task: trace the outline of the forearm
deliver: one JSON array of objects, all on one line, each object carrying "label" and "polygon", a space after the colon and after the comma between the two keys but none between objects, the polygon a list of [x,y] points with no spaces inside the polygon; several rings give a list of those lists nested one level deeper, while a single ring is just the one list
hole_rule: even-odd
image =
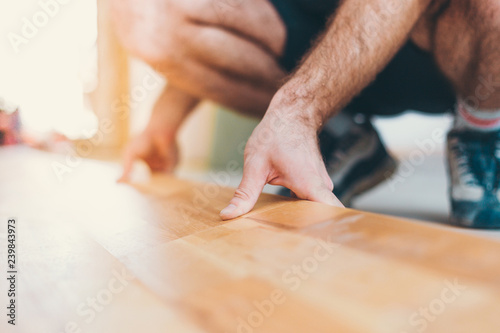
[{"label": "forearm", "polygon": [[328,118],[337,112],[374,79],[377,74],[384,68],[404,43],[416,22],[426,9],[431,0],[345,0],[338,9],[326,31],[295,73],[274,97],[270,109],[299,117],[307,124],[319,129]]},{"label": "forearm", "polygon": [[147,127],[151,130],[159,129],[165,132],[165,135],[175,137],[178,130],[186,118],[201,100],[171,85],[167,85],[155,104]]}]

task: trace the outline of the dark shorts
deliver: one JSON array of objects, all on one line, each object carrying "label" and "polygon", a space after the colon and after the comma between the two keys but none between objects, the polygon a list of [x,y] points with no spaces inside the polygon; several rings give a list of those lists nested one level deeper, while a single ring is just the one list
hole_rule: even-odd
[{"label": "dark shorts", "polygon": [[[452,88],[440,71],[429,53],[421,50],[409,41],[402,48],[383,71],[377,76],[376,80],[363,90],[346,108],[350,112],[379,115],[393,115],[409,110],[413,110],[428,113],[443,113],[451,110],[456,102],[456,98]],[[275,6],[286,26],[287,32],[287,39],[284,55],[281,60],[282,66],[290,72],[296,67],[315,39],[325,28],[326,21],[338,6],[339,0],[268,0]]]}]

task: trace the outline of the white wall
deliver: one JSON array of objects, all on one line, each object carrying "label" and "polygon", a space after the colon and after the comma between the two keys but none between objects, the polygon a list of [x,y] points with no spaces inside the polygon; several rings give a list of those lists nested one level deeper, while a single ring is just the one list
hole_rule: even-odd
[{"label": "white wall", "polygon": [[[413,149],[419,149],[419,143],[429,140],[434,140],[432,135],[441,132],[446,134],[450,127],[452,122],[452,116],[448,114],[444,115],[425,115],[418,113],[409,112],[402,115],[394,117],[379,117],[374,120],[374,123],[386,145],[395,155],[402,156],[408,155]],[[444,140],[440,142],[436,142],[436,148],[431,154],[442,154],[444,150]]]}]

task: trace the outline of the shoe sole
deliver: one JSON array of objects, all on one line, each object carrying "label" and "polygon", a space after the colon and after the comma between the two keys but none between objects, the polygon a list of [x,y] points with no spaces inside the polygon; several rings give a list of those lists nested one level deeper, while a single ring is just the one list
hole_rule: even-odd
[{"label": "shoe sole", "polygon": [[498,224],[478,223],[478,222],[470,224],[470,222],[464,221],[459,218],[458,218],[451,216],[449,219],[448,224],[455,227],[463,228],[467,229],[486,230],[500,230],[500,224]]}]

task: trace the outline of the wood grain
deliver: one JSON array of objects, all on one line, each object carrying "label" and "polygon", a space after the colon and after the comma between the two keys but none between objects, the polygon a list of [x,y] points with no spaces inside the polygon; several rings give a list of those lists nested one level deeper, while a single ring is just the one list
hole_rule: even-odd
[{"label": "wood grain", "polygon": [[[498,242],[468,235],[446,228],[384,216],[263,194],[255,210],[240,219],[222,222],[217,214],[231,198],[233,189],[181,180],[167,176],[155,176],[145,184],[116,184],[121,169],[117,165],[85,160],[59,178],[54,171],[54,163],[67,163],[67,156],[48,154],[20,147],[0,148],[0,220],[5,221],[10,217],[18,218],[19,282],[17,327],[8,326],[3,313],[0,332],[30,332],[102,332],[336,332],[497,332],[500,325],[500,268],[498,257],[500,246]],[[6,241],[0,237],[0,264],[6,272]],[[0,279],[1,291],[7,288],[5,279]],[[5,222],[1,223],[0,235],[5,233]],[[2,303],[8,298],[1,292]]]}]

